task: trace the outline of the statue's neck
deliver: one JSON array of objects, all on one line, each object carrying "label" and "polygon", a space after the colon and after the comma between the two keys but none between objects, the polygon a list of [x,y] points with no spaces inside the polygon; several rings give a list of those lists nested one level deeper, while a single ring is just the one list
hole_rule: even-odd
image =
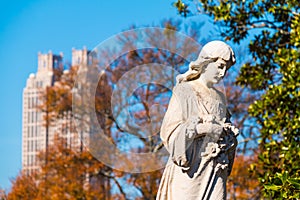
[{"label": "statue's neck", "polygon": [[215,90],[216,90],[213,83],[206,81],[206,79],[200,77],[199,79],[194,80],[190,82],[192,86],[193,84],[194,88],[201,88],[208,91]]}]

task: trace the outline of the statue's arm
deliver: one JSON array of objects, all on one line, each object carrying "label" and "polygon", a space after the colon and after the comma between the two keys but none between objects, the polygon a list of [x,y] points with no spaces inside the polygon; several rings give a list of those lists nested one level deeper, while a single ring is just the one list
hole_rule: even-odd
[{"label": "statue's arm", "polygon": [[174,88],[172,96],[166,113],[161,127],[160,136],[174,163],[179,166],[184,168],[188,168],[193,158],[194,153],[193,150],[193,143],[196,133],[196,127],[198,119],[197,117],[190,117],[189,114],[190,114],[187,108],[190,100],[187,96],[182,94],[182,88]]}]

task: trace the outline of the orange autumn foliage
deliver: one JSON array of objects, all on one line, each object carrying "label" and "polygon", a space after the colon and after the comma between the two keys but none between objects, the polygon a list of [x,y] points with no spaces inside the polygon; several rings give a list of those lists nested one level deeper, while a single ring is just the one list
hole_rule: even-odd
[{"label": "orange autumn foliage", "polygon": [[88,151],[76,152],[67,147],[65,139],[57,138],[56,139],[53,145],[49,146],[47,160],[45,160],[45,152],[41,152],[39,156],[40,165],[40,169],[34,173],[30,174],[20,174],[12,183],[13,185],[11,190],[8,195],[8,200],[42,200],[81,199],[110,199],[110,190],[109,177],[106,175],[111,173],[111,170],[106,167],[92,156]]},{"label": "orange autumn foliage", "polygon": [[257,161],[257,156],[247,156],[239,155],[237,156],[236,156],[231,174],[228,178],[227,184],[228,198],[229,199],[236,200],[240,200],[259,199],[258,193],[259,189],[259,183],[256,177],[251,174],[249,170],[251,164]]}]

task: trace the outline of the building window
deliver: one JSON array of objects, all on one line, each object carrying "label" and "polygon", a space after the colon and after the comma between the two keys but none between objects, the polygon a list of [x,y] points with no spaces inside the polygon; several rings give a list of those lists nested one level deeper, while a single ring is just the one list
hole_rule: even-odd
[{"label": "building window", "polygon": [[30,110],[31,106],[30,108],[31,104],[31,100],[32,99],[28,98],[28,107]]},{"label": "building window", "polygon": [[31,158],[29,154],[27,157],[27,165],[30,165],[31,162]]},{"label": "building window", "polygon": [[28,139],[27,144],[27,152],[30,152],[30,141]]},{"label": "building window", "polygon": [[32,137],[36,136],[34,135],[36,127],[34,125],[32,128]]},{"label": "building window", "polygon": [[33,97],[32,96],[31,105],[32,103],[31,108],[34,108],[36,106],[34,104],[35,98]]}]

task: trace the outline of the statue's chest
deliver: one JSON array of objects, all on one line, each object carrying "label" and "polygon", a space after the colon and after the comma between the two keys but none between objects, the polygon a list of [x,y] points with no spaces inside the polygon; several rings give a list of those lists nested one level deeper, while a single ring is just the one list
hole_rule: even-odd
[{"label": "statue's chest", "polygon": [[197,92],[197,99],[200,109],[205,111],[206,113],[207,114],[211,114],[221,119],[225,117],[226,117],[226,103],[225,101],[217,92],[213,91],[209,93],[199,92]]}]

